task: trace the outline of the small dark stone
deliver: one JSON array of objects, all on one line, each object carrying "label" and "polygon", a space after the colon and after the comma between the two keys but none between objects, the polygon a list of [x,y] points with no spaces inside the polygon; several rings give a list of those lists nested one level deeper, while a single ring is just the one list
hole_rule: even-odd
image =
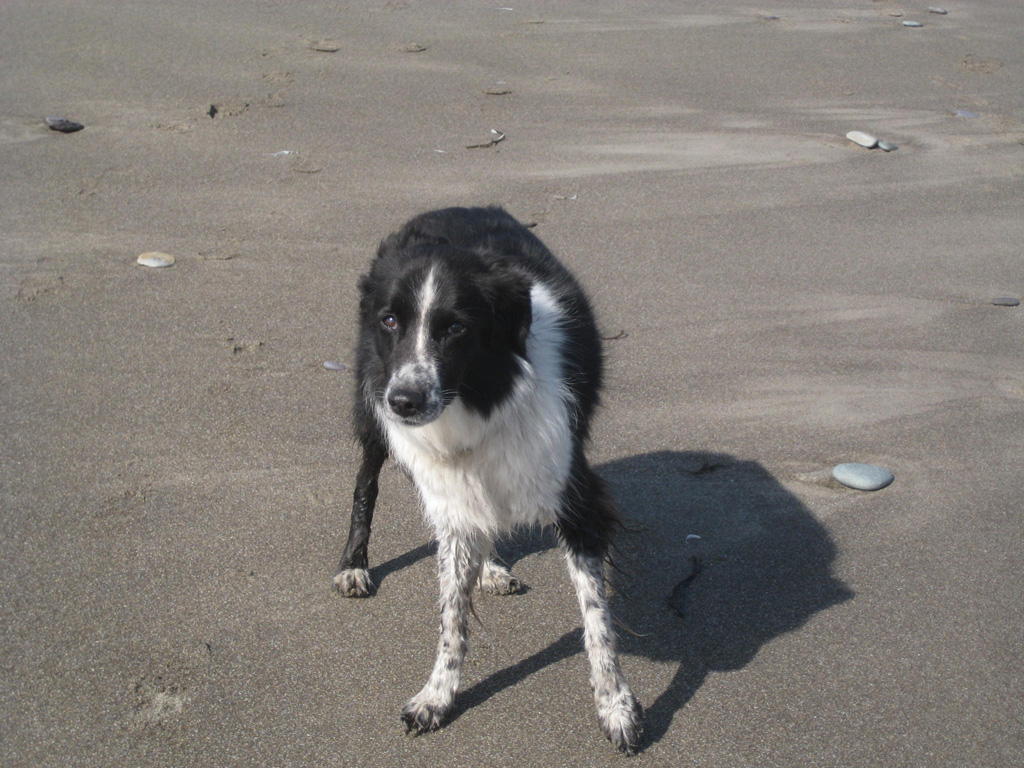
[{"label": "small dark stone", "polygon": [[998,306],[1016,307],[1020,305],[1020,299],[1012,297],[997,297],[992,300],[992,304]]},{"label": "small dark stone", "polygon": [[47,116],[45,121],[49,128],[53,130],[65,133],[72,133],[83,129],[84,125],[67,119],[62,117],[57,117]]}]

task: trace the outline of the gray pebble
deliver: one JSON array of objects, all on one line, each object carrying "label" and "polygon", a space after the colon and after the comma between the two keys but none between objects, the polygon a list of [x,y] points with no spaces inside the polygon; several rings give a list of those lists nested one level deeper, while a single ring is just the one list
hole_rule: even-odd
[{"label": "gray pebble", "polygon": [[876,146],[886,152],[896,151],[899,147],[891,142],[879,140]]},{"label": "gray pebble", "polygon": [[887,469],[872,465],[852,462],[837,465],[833,470],[832,475],[839,482],[849,487],[860,490],[871,491],[878,490],[887,486],[894,481],[894,475]]},{"label": "gray pebble", "polygon": [[945,15],[949,12],[945,9],[938,7],[931,6],[928,9],[930,13],[942,15]]},{"label": "gray pebble", "polygon": [[925,26],[921,22],[913,21],[903,21],[902,24],[905,27],[919,28]]},{"label": "gray pebble", "polygon": [[46,124],[53,130],[65,133],[75,132],[83,129],[84,125],[66,119],[62,117],[49,116],[45,118]]},{"label": "gray pebble", "polygon": [[326,370],[337,371],[343,371],[347,368],[344,364],[336,362],[328,361],[324,361],[323,366]]},{"label": "gray pebble", "polygon": [[958,109],[956,113],[957,117],[974,118],[978,118],[979,114],[973,112],[965,109]]},{"label": "gray pebble", "polygon": [[998,306],[1016,307],[1020,305],[1020,301],[1018,298],[1010,297],[997,297],[992,300],[992,304]]},{"label": "gray pebble", "polygon": [[686,542],[691,544],[695,544],[701,541],[702,537],[696,534],[690,534],[686,536]]}]

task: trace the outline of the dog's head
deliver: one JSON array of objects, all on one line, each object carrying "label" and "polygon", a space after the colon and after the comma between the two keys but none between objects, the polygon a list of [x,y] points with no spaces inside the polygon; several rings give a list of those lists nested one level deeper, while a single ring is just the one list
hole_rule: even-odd
[{"label": "dog's head", "polygon": [[458,395],[469,406],[485,413],[508,392],[524,358],[531,319],[530,278],[501,264],[489,263],[474,253],[446,245],[431,244],[396,250],[383,247],[370,272],[360,281],[363,342],[372,360],[368,389],[388,418],[408,426],[421,426],[436,420]]}]

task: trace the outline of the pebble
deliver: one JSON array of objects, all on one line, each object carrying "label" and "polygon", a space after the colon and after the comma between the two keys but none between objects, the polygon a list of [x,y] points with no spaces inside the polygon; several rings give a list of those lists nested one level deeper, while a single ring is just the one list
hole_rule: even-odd
[{"label": "pebble", "polygon": [[337,371],[345,371],[347,367],[341,363],[330,361],[324,361],[323,366],[326,370]]},{"label": "pebble", "polygon": [[871,491],[878,490],[887,486],[894,481],[894,475],[887,469],[872,465],[852,462],[840,464],[833,468],[832,475],[837,481],[849,487],[860,490]]},{"label": "pebble", "polygon": [[690,534],[686,536],[686,542],[689,543],[694,544],[702,540],[702,536],[695,534]]},{"label": "pebble", "polygon": [[1018,298],[1010,297],[997,297],[992,300],[992,304],[998,306],[1016,307],[1020,305],[1020,301]]},{"label": "pebble", "polygon": [[938,7],[930,6],[928,9],[930,13],[942,15],[947,15],[948,11],[945,9]]},{"label": "pebble", "polygon": [[846,134],[846,138],[855,143],[866,148],[873,148],[878,144],[878,140],[875,137],[860,131],[851,131]]},{"label": "pebble", "polygon": [[471,145],[467,145],[467,148],[487,148],[495,145],[502,141],[506,138],[506,134],[495,129],[491,129],[490,134],[491,138],[488,142],[475,144]]},{"label": "pebble", "polygon": [[913,21],[902,21],[902,25],[906,27],[918,28],[925,26],[921,22]]},{"label": "pebble", "polygon": [[974,118],[978,118],[979,114],[973,112],[965,109],[958,109],[956,113],[957,117]]},{"label": "pebble", "polygon": [[140,255],[136,260],[138,264],[150,267],[159,268],[172,266],[175,262],[175,257],[169,254],[158,252],[147,252]]},{"label": "pebble", "polygon": [[83,129],[84,125],[68,120],[64,117],[48,116],[44,118],[49,128],[53,130],[65,133],[72,133]]},{"label": "pebble", "polygon": [[882,149],[883,151],[888,152],[894,151],[898,149],[898,146],[890,142],[886,141],[879,140],[877,144],[878,148]]},{"label": "pebble", "polygon": [[327,40],[323,40],[311,43],[310,48],[315,51],[322,52],[333,53],[339,51],[341,47],[337,42]]}]

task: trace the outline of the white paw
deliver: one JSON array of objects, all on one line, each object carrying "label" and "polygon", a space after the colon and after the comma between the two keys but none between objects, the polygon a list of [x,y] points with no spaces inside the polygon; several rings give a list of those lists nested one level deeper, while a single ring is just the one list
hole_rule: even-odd
[{"label": "white paw", "polygon": [[628,754],[635,754],[643,729],[643,710],[631,692],[627,688],[617,693],[597,700],[597,714],[602,731],[616,748]]},{"label": "white paw", "polygon": [[482,570],[480,580],[480,589],[486,592],[498,595],[507,595],[519,592],[523,584],[505,568],[492,560],[486,560]]},{"label": "white paw", "polygon": [[435,730],[442,725],[452,706],[451,698],[445,698],[434,691],[428,686],[407,703],[403,708],[401,716],[406,725],[406,733],[414,731],[418,735],[426,732]]},{"label": "white paw", "polygon": [[366,597],[372,594],[374,586],[366,569],[345,569],[336,574],[333,580],[336,590],[342,595],[348,597]]}]

